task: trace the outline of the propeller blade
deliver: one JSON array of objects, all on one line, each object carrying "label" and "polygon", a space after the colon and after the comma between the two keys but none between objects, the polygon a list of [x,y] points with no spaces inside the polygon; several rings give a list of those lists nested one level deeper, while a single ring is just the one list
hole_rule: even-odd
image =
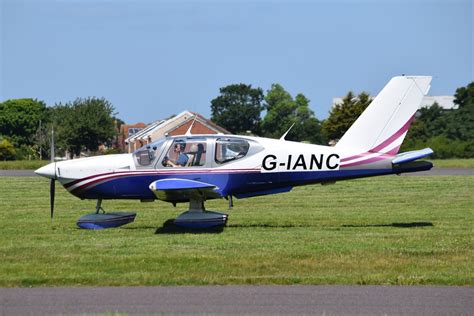
[{"label": "propeller blade", "polygon": [[[54,169],[55,169],[54,173],[54,177],[50,181],[50,205],[51,219],[53,219],[54,211],[55,190],[56,168],[56,165],[54,165]],[[55,154],[54,135],[54,127],[52,127],[51,132],[51,150],[50,154],[51,158],[51,162],[55,162]]]},{"label": "propeller blade", "polygon": [[55,181],[56,180],[52,179],[50,181],[50,205],[51,215],[51,219],[53,219],[54,212],[54,208],[55,190]]}]

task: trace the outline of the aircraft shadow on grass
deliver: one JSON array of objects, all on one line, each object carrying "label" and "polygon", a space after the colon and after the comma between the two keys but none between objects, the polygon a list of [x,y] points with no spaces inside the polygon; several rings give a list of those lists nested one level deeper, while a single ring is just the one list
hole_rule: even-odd
[{"label": "aircraft shadow on grass", "polygon": [[311,227],[315,227],[312,225],[303,225],[283,224],[280,225],[276,224],[270,224],[262,223],[260,224],[233,224],[226,226],[229,228],[294,228]]},{"label": "aircraft shadow on grass", "polygon": [[[224,226],[208,228],[185,228],[174,225],[174,219],[168,219],[163,223],[162,227],[157,228],[155,232],[156,235],[165,234],[221,234],[225,229],[242,228],[290,228],[313,227],[312,225],[303,225],[281,224],[283,225],[262,223],[260,224],[232,224]],[[345,224],[340,226],[344,228],[358,228],[381,227],[407,228],[426,227],[434,227],[433,223],[429,222],[409,222],[405,223],[377,224],[367,224],[363,225]],[[156,227],[148,226],[142,226],[138,227],[125,227],[122,229],[150,229]]]},{"label": "aircraft shadow on grass", "polygon": [[174,219],[169,219],[163,223],[163,226],[156,229],[155,234],[184,234],[188,233],[195,234],[218,234],[223,232],[224,230],[224,226],[213,227],[209,228],[185,228],[177,226],[174,223]]},{"label": "aircraft shadow on grass", "polygon": [[388,227],[405,228],[426,227],[433,227],[434,225],[430,222],[410,222],[406,223],[401,223],[381,224],[376,224],[356,225],[349,224],[345,225],[342,225],[342,227],[349,228],[354,228],[375,227]]},{"label": "aircraft shadow on grass", "polygon": [[155,234],[182,234],[186,233],[201,234],[217,234],[222,233],[224,229],[243,228],[289,228],[308,227],[310,226],[292,225],[286,225],[264,224],[266,223],[258,224],[232,224],[224,226],[219,227],[207,228],[201,228],[197,229],[187,228],[178,227],[173,223],[174,219],[170,219],[164,222],[163,226],[156,229]]}]

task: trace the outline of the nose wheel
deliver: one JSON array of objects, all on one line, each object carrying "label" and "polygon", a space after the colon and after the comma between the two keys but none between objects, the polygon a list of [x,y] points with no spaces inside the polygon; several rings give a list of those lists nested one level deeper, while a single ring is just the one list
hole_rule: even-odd
[{"label": "nose wheel", "polygon": [[174,225],[185,228],[209,228],[225,226],[226,222],[227,224],[228,215],[223,213],[213,211],[209,211],[205,210],[204,203],[204,199],[190,199],[188,211],[181,214],[174,220]]}]

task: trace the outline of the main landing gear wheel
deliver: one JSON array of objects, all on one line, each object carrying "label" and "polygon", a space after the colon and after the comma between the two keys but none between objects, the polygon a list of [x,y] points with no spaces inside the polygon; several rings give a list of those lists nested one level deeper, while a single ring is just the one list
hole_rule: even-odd
[{"label": "main landing gear wheel", "polygon": [[196,229],[211,228],[225,226],[227,222],[228,216],[227,214],[211,211],[205,210],[204,205],[204,201],[201,199],[191,199],[189,203],[189,210],[181,214],[174,220],[174,224],[179,227]]},{"label": "main landing gear wheel", "polygon": [[119,227],[126,224],[133,222],[137,214],[133,212],[120,212],[106,213],[102,206],[102,199],[98,199],[96,207],[96,212],[82,216],[77,222],[78,227],[85,229],[101,230],[102,229]]}]

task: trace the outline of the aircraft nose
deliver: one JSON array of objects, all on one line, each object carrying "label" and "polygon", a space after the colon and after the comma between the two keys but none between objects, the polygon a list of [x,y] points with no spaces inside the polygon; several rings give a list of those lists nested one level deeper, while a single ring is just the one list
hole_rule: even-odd
[{"label": "aircraft nose", "polygon": [[35,170],[35,172],[36,174],[50,179],[54,179],[56,178],[55,169],[55,164],[54,162]]}]

